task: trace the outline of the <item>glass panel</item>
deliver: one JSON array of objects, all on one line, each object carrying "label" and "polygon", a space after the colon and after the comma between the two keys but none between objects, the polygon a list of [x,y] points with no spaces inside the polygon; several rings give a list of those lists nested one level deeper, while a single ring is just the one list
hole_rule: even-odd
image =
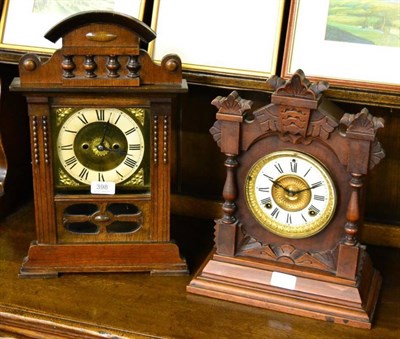
[{"label": "glass panel", "polygon": [[74,223],[66,224],[65,227],[68,231],[75,233],[86,234],[91,234],[98,233],[98,228],[96,225],[89,222],[76,222]]},{"label": "glass panel", "polygon": [[118,221],[113,223],[107,227],[107,232],[110,233],[131,233],[136,231],[142,226],[136,222],[126,222]]},{"label": "glass panel", "polygon": [[113,214],[115,215],[126,214],[135,214],[139,212],[139,210],[135,205],[123,203],[114,203],[109,206],[107,210]]},{"label": "glass panel", "polygon": [[91,215],[97,211],[98,211],[98,209],[96,205],[92,204],[75,204],[70,206],[69,206],[64,210],[64,214],[75,215]]}]

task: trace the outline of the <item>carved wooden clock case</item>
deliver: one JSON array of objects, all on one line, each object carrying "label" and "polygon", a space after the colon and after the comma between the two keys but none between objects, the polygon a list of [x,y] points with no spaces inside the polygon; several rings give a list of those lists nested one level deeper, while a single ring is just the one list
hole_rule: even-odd
[{"label": "carved wooden clock case", "polygon": [[59,272],[73,272],[144,271],[161,274],[187,274],[186,262],[180,257],[178,247],[170,239],[170,183],[172,112],[176,108],[179,95],[187,91],[186,81],[182,80],[181,61],[177,55],[166,55],[160,65],[156,65],[145,51],[140,48],[140,41],[149,42],[155,38],[155,33],[139,20],[117,13],[97,11],[77,14],[62,21],[45,35],[53,43],[62,37],[63,47],[56,51],[48,62],[42,63],[36,55],[28,54],[22,57],[19,68],[20,78],[14,79],[10,90],[22,92],[27,98],[30,123],[34,196],[37,239],[31,245],[20,271],[20,277],[46,277],[57,276]]},{"label": "carved wooden clock case", "polygon": [[217,120],[210,132],[227,158],[225,164],[227,173],[223,193],[225,201],[222,208],[224,215],[215,225],[215,251],[187,287],[188,292],[357,327],[370,328],[381,282],[380,273],[373,268],[364,246],[357,241],[357,234],[362,223],[363,197],[366,193],[363,184],[364,177],[385,155],[376,137],[377,128],[383,127],[383,120],[371,116],[366,108],[356,114],[345,113],[321,94],[328,86],[327,82],[310,83],[299,69],[288,82],[274,75],[269,81],[275,88],[269,104],[251,113],[252,102],[239,97],[238,92],[233,92],[227,97],[218,97],[211,103],[218,108]]}]

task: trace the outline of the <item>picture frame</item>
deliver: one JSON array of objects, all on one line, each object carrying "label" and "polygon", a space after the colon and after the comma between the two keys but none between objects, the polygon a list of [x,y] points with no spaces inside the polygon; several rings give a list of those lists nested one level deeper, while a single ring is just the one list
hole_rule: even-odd
[{"label": "picture frame", "polygon": [[[393,11],[391,15],[400,15],[400,2],[379,0],[359,1],[346,1],[346,11],[341,12],[339,5],[343,6],[343,1],[335,0],[295,0],[291,3],[282,67],[282,78],[290,78],[297,69],[302,69],[310,80],[328,80],[331,86],[366,90],[400,92],[400,36],[397,28],[397,34],[387,39],[388,29],[378,28],[379,21],[373,19],[378,17],[378,13],[367,12],[363,18],[361,10],[366,10],[370,6],[371,10]],[[358,7],[364,5],[364,9]],[[385,42],[381,37],[385,36]],[[398,16],[396,20],[400,20]]]},{"label": "picture frame", "polygon": [[[69,16],[82,11],[95,10],[110,10],[133,16],[139,20],[143,19],[146,0],[99,0],[94,2],[90,0],[61,0],[49,2],[44,0],[4,0],[0,24],[0,50],[18,52],[33,52],[47,54],[53,53],[57,48],[61,47],[61,40],[55,44],[44,38],[45,34],[55,25]],[[24,27],[29,28],[28,32]]]},{"label": "picture frame", "polygon": [[245,3],[228,0],[194,0],[190,1],[172,0],[154,0],[151,28],[157,33],[157,37],[149,46],[149,52],[153,59],[158,63],[166,53],[174,53],[179,55],[182,61],[183,70],[195,72],[252,77],[267,77],[275,73],[278,59],[278,54],[285,0],[249,0]]}]

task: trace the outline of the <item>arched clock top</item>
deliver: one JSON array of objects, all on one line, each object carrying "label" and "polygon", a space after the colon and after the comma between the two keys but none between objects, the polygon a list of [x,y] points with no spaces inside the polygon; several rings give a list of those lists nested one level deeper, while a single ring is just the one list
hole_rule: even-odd
[{"label": "arched clock top", "polygon": [[52,56],[49,61],[42,63],[39,57],[33,54],[24,55],[21,59],[19,64],[20,82],[18,86],[57,91],[63,88],[105,88],[108,92],[109,88],[125,88],[150,86],[154,91],[158,85],[166,86],[173,91],[186,91],[186,83],[182,78],[182,64],[178,55],[168,54],[162,59],[160,64],[155,63],[147,52],[140,48],[141,40],[149,42],[156,38],[155,32],[142,22],[132,17],[118,13],[103,11],[91,11],[89,12],[82,12],[69,17],[52,28],[45,36],[48,40],[55,42],[62,37],[62,46]]},{"label": "arched clock top", "polygon": [[150,42],[156,38],[156,33],[144,23],[133,17],[119,13],[104,11],[86,11],[75,14],[68,17],[53,27],[45,34],[45,38],[54,43],[67,34],[77,29],[82,26],[86,26],[90,23],[102,23],[120,25],[130,30],[139,36],[144,42]]}]

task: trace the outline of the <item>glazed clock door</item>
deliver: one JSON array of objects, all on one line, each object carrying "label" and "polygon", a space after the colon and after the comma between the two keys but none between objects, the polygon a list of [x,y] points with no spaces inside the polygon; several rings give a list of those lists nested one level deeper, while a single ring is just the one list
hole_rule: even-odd
[{"label": "glazed clock door", "polygon": [[151,209],[151,175],[149,165],[150,148],[149,139],[149,121],[150,109],[146,107],[120,107],[104,106],[100,107],[54,107],[52,127],[53,132],[54,174],[58,243],[108,242],[125,242],[134,240],[153,241],[150,226],[152,222]]}]

